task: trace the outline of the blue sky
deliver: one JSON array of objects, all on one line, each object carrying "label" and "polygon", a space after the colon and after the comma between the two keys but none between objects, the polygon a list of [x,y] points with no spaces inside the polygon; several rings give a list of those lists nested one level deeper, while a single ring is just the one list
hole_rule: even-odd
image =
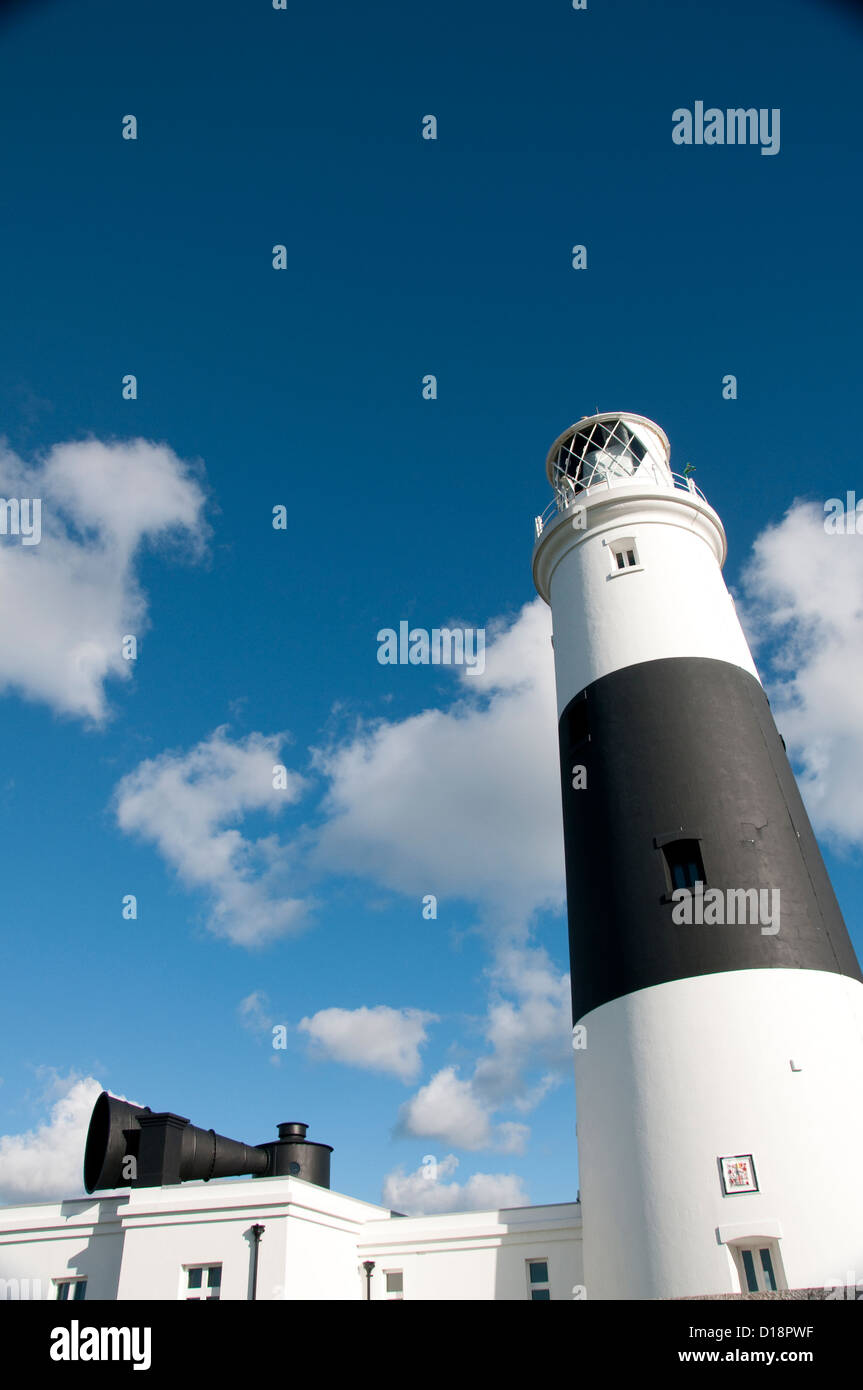
[{"label": "blue sky", "polygon": [[[789,0],[722,5],[607,3],[380,5],[150,2],[146,9],[85,1],[18,5],[0,23],[0,298],[0,417],[2,494],[44,496],[45,536],[26,556],[16,537],[0,537],[4,939],[0,972],[0,1194],[8,1201],[68,1190],[80,1162],[80,1128],[98,1085],[255,1144],[291,1118],[334,1147],[333,1186],[371,1201],[437,1201],[570,1201],[577,1191],[555,736],[547,631],[529,577],[533,517],[548,504],[544,452],[562,428],[593,409],[643,412],[667,430],[678,471],[688,462],[729,532],[728,582],[737,591],[851,931],[860,951],[863,754],[859,712],[863,538],[824,536],[823,500],[863,486],[853,435],[859,373],[859,23],[849,6]],[[454,621],[489,632],[487,676],[378,664],[376,633],[404,619],[427,629]],[[674,145],[672,111],[696,103],[781,109],[781,150]],[[436,1196],[412,1179],[429,1153],[447,1164]],[[289,787],[276,801],[261,769],[285,764]],[[120,636],[139,636],[137,662],[118,657]],[[438,896],[437,920],[422,918],[422,895]],[[124,374],[137,375],[138,399],[121,398]],[[438,140],[420,138],[427,113],[438,117]],[[587,269],[571,268],[572,245],[587,246]],[[123,920],[123,895],[137,896],[138,920]],[[737,400],[722,399],[724,375],[737,376]],[[274,1024],[287,1026],[287,1048],[272,1050]],[[425,374],[437,376],[437,400],[422,399]],[[139,138],[120,134],[131,112]]]}]

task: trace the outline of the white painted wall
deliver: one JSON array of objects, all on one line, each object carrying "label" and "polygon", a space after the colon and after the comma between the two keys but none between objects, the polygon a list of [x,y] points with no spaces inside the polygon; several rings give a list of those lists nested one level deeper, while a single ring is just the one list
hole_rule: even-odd
[{"label": "white painted wall", "polygon": [[184,1265],[222,1264],[222,1299],[248,1299],[252,1223],[266,1227],[259,1248],[258,1296],[261,1301],[286,1300],[358,1301],[365,1298],[364,1258],[376,1260],[373,1297],[383,1297],[383,1267],[405,1270],[405,1299],[527,1299],[525,1259],[549,1259],[553,1298],[571,1298],[573,1285],[581,1284],[580,1207],[571,1205],[413,1218],[394,1218],[387,1210],[293,1178],[204,1182],[127,1191],[61,1203],[33,1204],[0,1209],[0,1278],[19,1281],[5,1296],[54,1298],[56,1277],[75,1274],[87,1279],[87,1300],[173,1301],[185,1292]]},{"label": "white painted wall", "polygon": [[[782,1231],[779,1242],[788,1288],[817,1287],[844,1281],[848,1271],[863,1281],[863,1104],[863,984],[829,972],[770,968],[708,975],[643,989],[586,1014],[587,1046],[575,1054],[581,1194],[587,1217],[583,1236],[587,1298],[667,1298],[740,1291],[733,1263],[717,1232],[728,1238]],[[760,1191],[724,1197],[717,1165],[719,1156],[753,1153]]]},{"label": "white painted wall", "polygon": [[357,1299],[356,1252],[358,1235],[368,1218],[388,1219],[386,1210],[294,1178],[227,1180],[128,1190],[60,1203],[22,1205],[0,1209],[0,1278],[40,1280],[42,1297],[55,1297],[55,1278],[74,1274],[87,1279],[87,1299],[176,1300],[185,1292],[184,1265],[212,1263],[222,1265],[222,1297],[231,1301],[248,1299],[251,1245],[250,1228],[256,1222],[266,1227],[259,1248],[258,1291],[259,1298]]},{"label": "white painted wall", "polygon": [[[693,493],[678,489],[629,484],[593,488],[584,500],[586,529],[576,529],[565,513],[544,532],[534,551],[534,575],[539,591],[552,605],[558,714],[576,694],[598,678],[637,663],[672,657],[705,657],[728,662],[758,676],[732,600],[722,579],[721,564],[725,555],[725,535],[717,513]],[[626,537],[635,539],[640,566],[634,570],[617,570],[611,551],[612,543]]]},{"label": "white painted wall", "polygon": [[534,1260],[547,1260],[552,1301],[579,1299],[584,1285],[581,1246],[581,1207],[574,1203],[549,1206],[415,1218],[394,1218],[380,1226],[375,1221],[367,1226],[360,1244],[360,1260],[373,1259],[376,1267],[372,1277],[372,1299],[386,1300],[384,1273],[388,1270],[403,1270],[405,1300],[498,1301],[525,1301],[528,1297],[527,1262]]},{"label": "white painted wall", "polygon": [[522,1301],[528,1298],[527,1263],[536,1259],[548,1260],[551,1301],[573,1300],[573,1291],[584,1284],[581,1254],[581,1206],[572,1202],[551,1207],[526,1207],[497,1212],[460,1212],[453,1215],[394,1218],[380,1227],[376,1221],[367,1226],[360,1244],[361,1259],[374,1259],[375,1269],[372,1278],[372,1298],[386,1298],[384,1273],[389,1269],[403,1269],[405,1297],[414,1300],[483,1300]]},{"label": "white painted wall", "polygon": [[[119,1199],[111,1197],[100,1202],[92,1198],[53,1203],[24,1204],[0,1209],[0,1281],[29,1280],[28,1288],[17,1290],[21,1297],[51,1299],[56,1297],[55,1279],[59,1277],[87,1277],[92,1298],[106,1299],[115,1297],[122,1255],[122,1229],[117,1216],[118,1208],[127,1201],[124,1193]],[[5,1287],[5,1298],[16,1296],[10,1287]]]}]

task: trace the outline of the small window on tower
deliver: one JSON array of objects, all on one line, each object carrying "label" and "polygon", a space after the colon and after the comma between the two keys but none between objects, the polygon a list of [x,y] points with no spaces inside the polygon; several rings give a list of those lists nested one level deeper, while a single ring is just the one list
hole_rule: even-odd
[{"label": "small window on tower", "polygon": [[590,729],[588,705],[587,698],[583,696],[570,703],[565,714],[563,724],[564,741],[568,750],[572,750],[590,739]]},{"label": "small window on tower", "polygon": [[765,1293],[776,1292],[785,1286],[780,1255],[777,1242],[765,1240],[754,1241],[736,1244],[729,1247],[734,1258],[743,1293]]},{"label": "small window on tower", "polygon": [[695,839],[681,839],[666,843],[663,847],[663,852],[670,889],[693,889],[697,882],[705,883],[705,876],[699,841]]},{"label": "small window on tower", "polygon": [[612,575],[627,571],[641,568],[637,546],[634,537],[618,539],[610,545],[612,564]]}]

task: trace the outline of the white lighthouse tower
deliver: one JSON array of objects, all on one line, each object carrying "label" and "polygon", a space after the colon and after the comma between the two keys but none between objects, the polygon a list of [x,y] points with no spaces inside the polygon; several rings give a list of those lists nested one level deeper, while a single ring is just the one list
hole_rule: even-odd
[{"label": "white lighthouse tower", "polygon": [[664,431],[642,416],[614,412],[586,417],[560,435],[548,453],[547,472],[555,494],[548,518],[537,518],[533,570],[537,590],[552,607],[561,758],[586,1288],[588,1299],[658,1299],[863,1283],[863,977],[722,573],[727,544],[721,520],[690,479],[672,474]]}]

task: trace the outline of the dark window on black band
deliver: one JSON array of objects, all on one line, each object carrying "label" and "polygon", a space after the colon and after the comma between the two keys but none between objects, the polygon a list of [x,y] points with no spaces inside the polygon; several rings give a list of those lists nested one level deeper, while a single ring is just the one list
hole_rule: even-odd
[{"label": "dark window on black band", "polygon": [[662,848],[670,890],[694,888],[696,882],[705,882],[705,876],[699,841],[694,839],[682,839],[668,842]]}]

